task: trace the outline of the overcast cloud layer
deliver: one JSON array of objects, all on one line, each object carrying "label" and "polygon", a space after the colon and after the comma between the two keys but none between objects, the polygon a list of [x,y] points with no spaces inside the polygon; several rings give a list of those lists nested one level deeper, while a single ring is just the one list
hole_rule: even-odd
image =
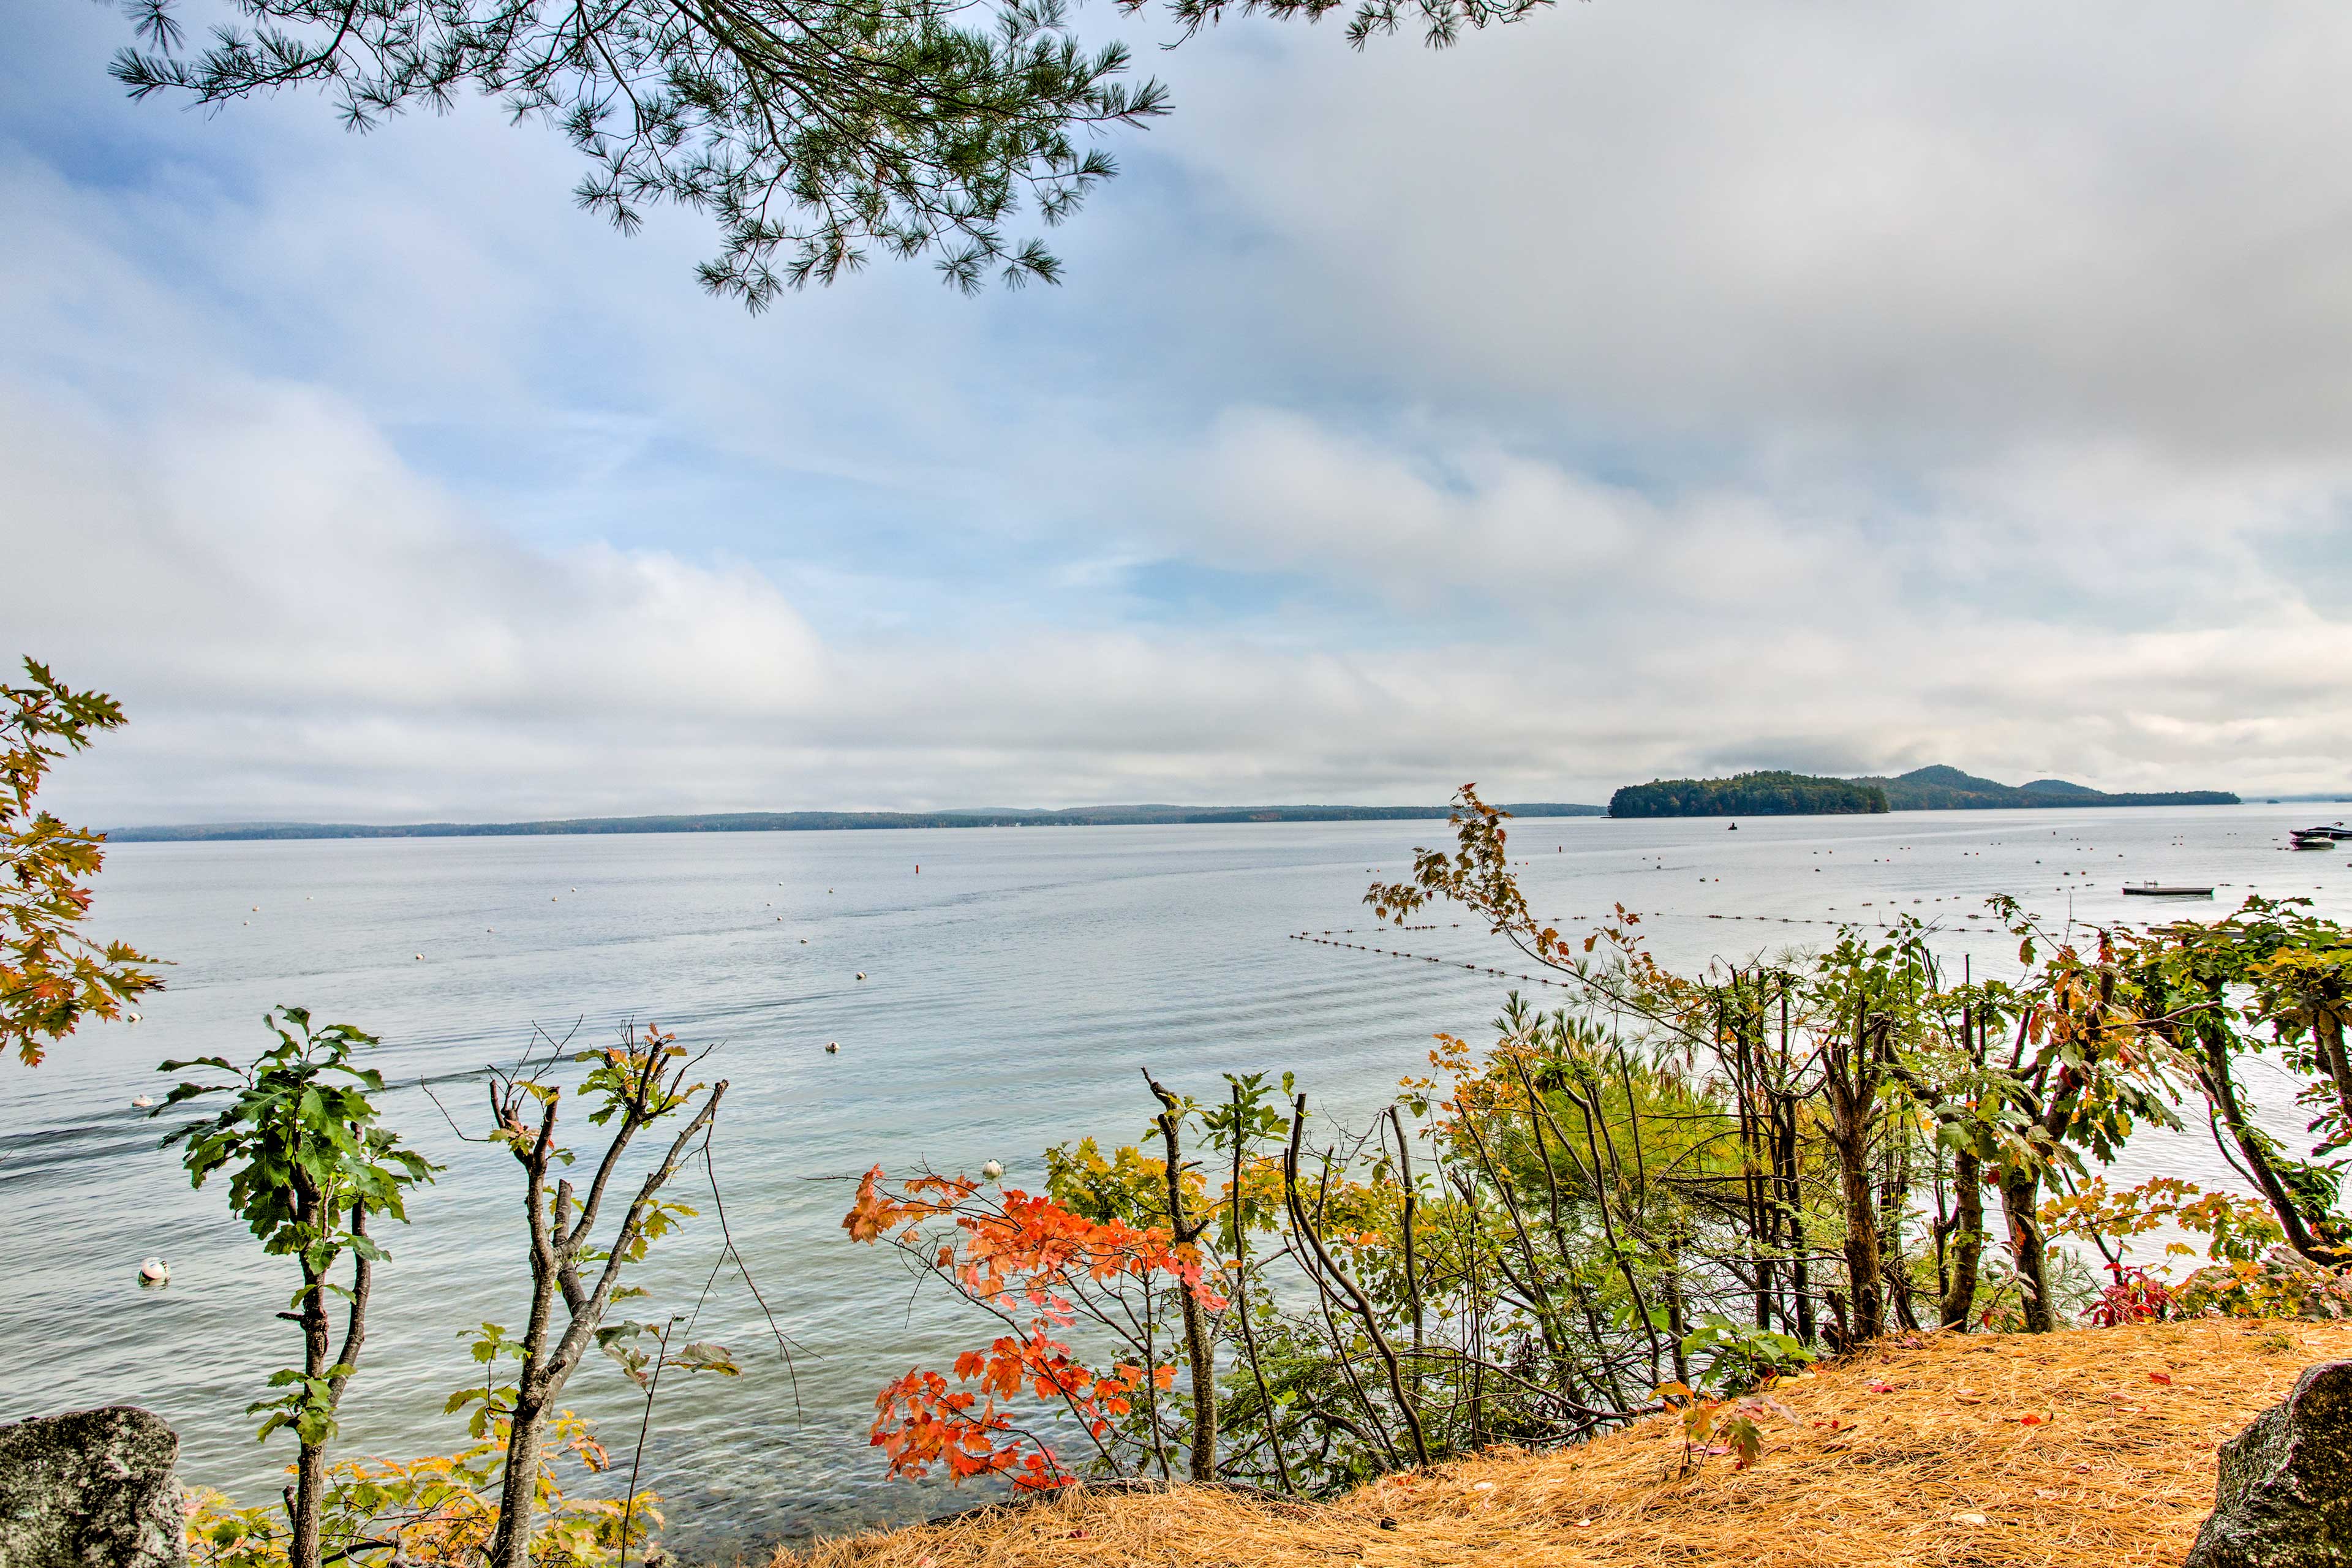
[{"label": "overcast cloud layer", "polygon": [[1176,800],[1434,801],[1468,778],[1507,798],[1597,799],[1629,779],[1759,765],[1870,772],[1946,761],[2012,781],[2053,773],[2110,788],[2338,789],[2352,784],[2352,12],[2318,4],[1914,6],[1594,0],[1432,54],[1402,38],[1351,55],[1336,31],[1244,23],[1144,61],[1174,87],[1175,117],[1113,145],[1126,169],[1059,237],[1071,283],[969,301],[888,265],[752,320],[692,286],[709,234],[688,214],[625,240],[570,207],[570,153],[478,107],[353,138],[299,98],[202,116],[121,101],[102,69],[120,20],[98,6],[29,7],[0,63],[0,552],[7,645],[123,698],[133,721],[62,780],[61,804],[105,823]]}]

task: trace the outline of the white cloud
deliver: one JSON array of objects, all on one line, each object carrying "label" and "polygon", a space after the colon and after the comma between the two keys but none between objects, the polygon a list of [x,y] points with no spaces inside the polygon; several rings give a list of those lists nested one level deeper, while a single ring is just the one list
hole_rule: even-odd
[{"label": "white cloud", "polygon": [[2332,153],[2352,131],[2341,79],[2352,54],[2352,16],[2312,5],[2222,12],[2182,0],[2097,0],[2055,12],[2018,0],[1864,14],[1836,5],[1672,0],[1567,6],[1433,58],[1400,39],[1354,57],[1313,33],[1188,64],[1176,150],[1266,242],[1241,268],[1243,287],[1269,301],[1251,324],[1386,385],[1622,437],[1667,430],[1746,443],[1774,435],[1827,445],[1855,459],[2036,436],[2137,436],[2190,450],[2332,450],[2352,400],[2339,368],[2352,342],[2352,291],[2341,259],[2352,234],[2352,169]]},{"label": "white cloud", "polygon": [[[1404,648],[1307,651],[1244,631],[1003,629],[995,637],[825,643],[762,575],[658,552],[529,547],[504,537],[407,469],[349,408],[299,388],[216,384],[202,410],[158,420],[135,455],[128,432],[16,395],[0,405],[0,464],[16,497],[6,531],[12,558],[42,581],[66,580],[79,562],[109,563],[96,604],[44,600],[12,629],[77,679],[116,689],[135,721],[68,773],[68,800],[110,821],[295,816],[394,817],[1169,797],[1438,799],[1464,776],[1512,795],[1592,796],[1627,777],[1693,764],[1788,760],[1771,754],[1791,737],[1853,767],[1953,756],[2020,775],[2057,763],[2116,785],[2239,777],[2257,768],[2277,785],[2322,777],[2352,702],[2325,673],[2352,662],[2352,628],[2307,614],[2262,632],[2149,633],[2116,638],[1981,615],[1934,631],[1906,626],[1905,606],[1839,600],[1876,564],[1811,580],[1794,602],[1760,568],[1747,600],[1674,592],[1677,561],[1752,532],[1746,560],[1768,560],[1802,531],[1752,500],[1646,521],[1689,538],[1679,549],[1625,552],[1626,603],[1592,593],[1509,637],[1442,638]],[[1525,497],[1578,497],[1580,487],[1511,462],[1489,465],[1495,516],[1510,519]],[[1441,534],[1486,527],[1487,495],[1404,498]],[[1538,541],[1550,500],[1528,503]]]},{"label": "white cloud", "polygon": [[1629,777],[1760,763],[1865,769],[1948,760],[2002,778],[2056,773],[2113,787],[2338,787],[2351,706],[2344,357],[2352,342],[2349,20],[2316,6],[2222,15],[2182,3],[1895,12],[1680,0],[1570,7],[1433,57],[1402,40],[1353,56],[1328,31],[1231,26],[1170,57],[1180,117],[1119,149],[1129,167],[1066,235],[1073,285],[970,303],[888,268],[752,321],[691,290],[704,226],[674,215],[627,242],[568,209],[569,153],[478,110],[348,139],[307,100],[241,107],[211,121],[118,104],[98,73],[107,12],[50,15],[26,58],[90,73],[86,92],[44,79],[33,119],[0,114],[0,205],[22,219],[0,258],[0,555],[18,580],[92,586],[10,598],[11,640],[131,703],[132,728],[68,770],[67,795],[104,821],[1168,799],[1435,799],[1467,776],[1514,796],[1596,798]]}]

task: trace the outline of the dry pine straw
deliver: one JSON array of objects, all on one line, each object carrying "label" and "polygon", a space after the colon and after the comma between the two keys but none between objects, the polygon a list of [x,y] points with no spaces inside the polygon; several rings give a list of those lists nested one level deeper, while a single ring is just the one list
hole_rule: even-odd
[{"label": "dry pine straw", "polygon": [[1927,1335],[1917,1348],[1895,1344],[1782,1384],[1775,1394],[1796,1417],[1767,1416],[1764,1456],[1746,1472],[1717,1457],[1683,1477],[1680,1424],[1656,1417],[1579,1448],[1533,1455],[1505,1449],[1378,1482],[1325,1505],[1254,1501],[1203,1488],[1153,1494],[1067,1494],[1049,1504],[823,1542],[800,1552],[779,1552],[768,1568],[1256,1568],[1256,1564],[1618,1568],[1634,1564],[1735,1563],[1752,1568],[1874,1564],[2044,1564],[2070,1568],[2179,1563],[2212,1504],[2217,1446],[2284,1395],[2309,1363],[2352,1356],[2352,1325],[2207,1321],[2043,1335]]}]

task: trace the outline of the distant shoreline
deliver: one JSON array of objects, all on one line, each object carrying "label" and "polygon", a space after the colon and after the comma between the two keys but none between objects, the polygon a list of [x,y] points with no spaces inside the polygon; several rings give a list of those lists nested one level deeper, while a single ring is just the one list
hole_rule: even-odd
[{"label": "distant shoreline", "polygon": [[[933,813],[842,812],[739,813],[577,818],[502,823],[423,823],[394,825],[267,823],[132,826],[108,830],[109,843],[566,836],[625,834],[1241,824],[1244,823],[1445,819],[1452,807],[1314,805],[1242,807],[1192,807],[1150,805],[1047,811],[1015,808],[961,810]],[[1562,803],[1520,803],[1502,807],[1517,818],[1605,816],[1601,805]]]}]

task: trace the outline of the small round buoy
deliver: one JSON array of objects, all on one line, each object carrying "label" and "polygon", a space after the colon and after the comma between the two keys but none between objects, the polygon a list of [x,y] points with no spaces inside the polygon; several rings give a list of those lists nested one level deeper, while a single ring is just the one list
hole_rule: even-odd
[{"label": "small round buoy", "polygon": [[[801,945],[808,945],[808,939],[803,938],[798,939]],[[780,921],[781,917],[779,917]]]},{"label": "small round buoy", "polygon": [[170,1272],[168,1264],[161,1258],[151,1257],[142,1260],[139,1268],[139,1276],[143,1284],[159,1285],[168,1283]]},{"label": "small round buoy", "polygon": [[981,1165],[981,1173],[984,1179],[992,1182],[1000,1180],[1004,1173],[1004,1167],[1001,1162],[992,1159]]},{"label": "small round buoy", "polygon": [[135,1025],[142,1021],[142,1015],[135,1011],[131,1011],[124,1015],[125,1021],[130,1024]]},{"label": "small round buoy", "polygon": [[828,1041],[824,1047],[826,1054],[837,1054],[839,1050],[838,1041]]},{"label": "small round buoy", "polygon": [[415,961],[423,962],[423,954],[420,952],[415,952],[413,956]]},{"label": "small round buoy", "polygon": [[154,1102],[151,1096],[142,1094],[133,1098],[131,1103],[135,1108],[143,1110],[152,1107]]},{"label": "small round buoy", "polygon": [[859,981],[865,980],[867,977],[864,972],[857,972],[855,978]]},{"label": "small round buoy", "polygon": [[258,906],[252,906],[249,912],[258,912]]}]

